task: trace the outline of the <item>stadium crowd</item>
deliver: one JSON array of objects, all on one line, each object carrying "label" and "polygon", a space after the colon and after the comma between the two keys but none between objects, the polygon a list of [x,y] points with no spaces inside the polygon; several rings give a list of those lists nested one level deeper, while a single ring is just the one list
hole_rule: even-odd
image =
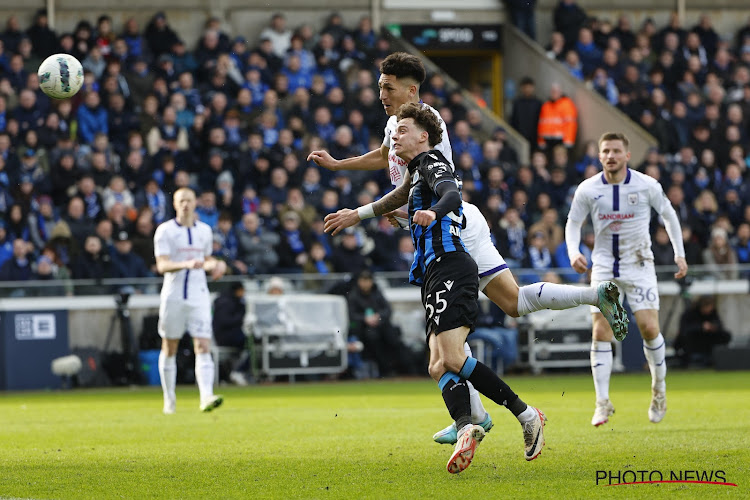
[{"label": "stadium crowd", "polygon": [[[352,29],[334,12],[318,34],[308,25],[289,28],[283,14],[274,15],[265,29],[251,40],[224,32],[219,19],[209,18],[197,42],[182,40],[159,11],[144,28],[130,18],[118,33],[107,15],[80,21],[72,33],[56,33],[48,27],[46,12],[38,11],[31,26],[23,29],[15,16],[8,17],[0,41],[0,281],[154,276],[153,233],[157,225],[173,216],[171,193],[180,186],[192,186],[198,194],[198,215],[214,229],[214,254],[227,262],[233,274],[318,273],[408,270],[414,250],[409,235],[376,218],[333,239],[323,232],[323,216],[339,208],[367,204],[391,189],[385,172],[331,172],[305,160],[311,150],[325,148],[337,159],[355,156],[380,147],[386,116],[378,97],[378,63],[393,50],[388,39],[378,36],[366,16]],[[750,191],[745,182],[750,156],[750,23],[736,35],[736,45],[715,33],[707,16],[692,30],[682,29],[675,19],[661,30],[648,20],[637,34],[623,15],[614,28],[609,21],[591,19],[571,0],[563,0],[557,8],[549,53],[659,139],[660,147],[632,166],[660,179],[682,222],[689,264],[750,263]],[[587,142],[584,156],[574,157],[576,105],[553,84],[547,100],[538,99],[532,79],[523,79],[509,122],[537,147],[528,165],[520,163],[502,128],[491,131],[481,129],[481,113],[466,104],[458,89],[449,89],[440,74],[430,74],[421,91],[422,100],[439,110],[449,129],[457,173],[463,180],[463,196],[482,208],[500,252],[512,266],[534,269],[521,279],[538,280],[552,268],[569,268],[561,229],[577,183],[599,171],[595,142]],[[40,91],[36,68],[44,58],[56,52],[68,52],[83,62],[85,86],[73,99],[53,101]],[[654,220],[656,265],[673,263],[670,246]],[[569,123],[560,134],[550,124],[556,113]],[[67,284],[43,293],[72,293]],[[561,279],[581,280],[572,270]],[[593,246],[590,232],[582,246]]]}]

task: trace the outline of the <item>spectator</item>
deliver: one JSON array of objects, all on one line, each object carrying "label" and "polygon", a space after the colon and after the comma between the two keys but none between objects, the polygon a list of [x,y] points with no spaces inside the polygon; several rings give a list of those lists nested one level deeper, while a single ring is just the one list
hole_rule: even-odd
[{"label": "spectator", "polygon": [[558,211],[553,208],[549,208],[544,211],[541,219],[536,223],[530,226],[529,231],[530,234],[534,234],[540,232],[546,236],[548,249],[554,253],[556,249],[564,239],[564,233],[563,229],[559,223]]},{"label": "spectator", "polygon": [[134,225],[134,229],[130,234],[133,253],[141,257],[144,262],[151,273],[156,274],[156,260],[155,260],[153,239],[155,228],[153,214],[149,208],[142,208],[137,215]]},{"label": "spectator", "polygon": [[581,7],[577,4],[576,0],[560,0],[553,13],[554,19],[554,25],[555,31],[562,33],[568,47],[572,47],[580,30],[587,18],[586,14]]},{"label": "spectator", "polygon": [[[318,241],[314,241],[310,247],[309,258],[303,267],[304,274],[328,275],[334,272],[334,267],[327,255],[326,249],[322,243]],[[319,289],[324,285],[324,280],[305,280],[306,287],[315,290]]]},{"label": "spectator", "polygon": [[519,355],[518,346],[518,330],[515,328],[507,328],[503,326],[506,316],[504,312],[493,303],[489,303],[489,311],[486,312],[480,309],[480,315],[477,321],[477,328],[468,336],[467,341],[480,340],[487,343],[492,349],[491,356],[492,362],[490,367],[496,372],[501,372],[508,367],[512,366],[517,360]]},{"label": "spectator", "polygon": [[407,348],[402,344],[400,329],[391,323],[391,310],[390,305],[381,292],[369,270],[365,269],[358,272],[355,284],[348,296],[350,328],[349,333],[361,340],[364,345],[363,358],[376,363],[380,377],[391,377],[409,367]]},{"label": "spectator", "polygon": [[712,296],[701,296],[696,299],[693,304],[683,315],[680,321],[680,330],[675,342],[675,348],[683,367],[692,366],[707,367],[712,365],[712,350],[716,346],[729,344],[732,335],[724,328],[716,307],[716,299]]},{"label": "spectator", "polygon": [[242,282],[232,282],[229,287],[218,296],[214,302],[213,327],[214,336],[217,346],[234,348],[237,352],[232,356],[229,380],[239,386],[247,386],[250,367],[250,354],[247,344],[248,340],[243,329],[244,319],[246,313],[245,290]]},{"label": "spectator", "polygon": [[178,37],[168,24],[166,16],[163,12],[157,12],[152,18],[146,28],[144,36],[150,52],[155,58],[164,53],[168,53],[174,44],[179,41]]},{"label": "spectator", "polygon": [[281,13],[276,13],[272,15],[269,26],[263,29],[259,36],[259,40],[270,40],[273,52],[276,56],[283,59],[291,45],[292,32],[286,28],[286,17]]},{"label": "spectator", "polygon": [[199,198],[198,205],[196,209],[196,214],[199,218],[199,220],[209,225],[214,230],[216,229],[218,224],[219,214],[216,204],[216,194],[212,191],[208,190],[202,192]]},{"label": "spectator", "polygon": [[[130,236],[127,231],[119,231],[114,238],[114,247],[111,254],[113,270],[116,277],[123,278],[145,278],[153,275],[147,267],[144,261],[138,254],[133,252],[133,244]],[[136,290],[145,291],[145,288],[141,286],[136,286]]]},{"label": "spectator", "polygon": [[[26,281],[32,279],[32,269],[28,257],[31,252],[33,247],[26,241],[20,238],[13,239],[13,251],[12,256],[4,262],[0,268],[0,281]],[[24,296],[25,292],[22,287],[18,287],[10,294],[13,296]]]},{"label": "spectator", "polygon": [[510,124],[516,130],[531,144],[537,144],[538,122],[542,104],[541,100],[536,97],[535,92],[535,83],[533,79],[529,77],[524,77],[520,83],[520,94],[513,102]]},{"label": "spectator", "polygon": [[552,255],[549,249],[548,240],[546,235],[543,231],[538,231],[530,234],[527,257],[522,267],[532,269],[536,272],[523,275],[519,278],[521,282],[532,283],[542,281],[541,276],[553,267]]},{"label": "spectator", "polygon": [[[103,249],[102,240],[97,236],[92,234],[85,237],[83,251],[75,260],[72,267],[72,275],[74,279],[91,279],[99,281],[103,279],[116,277],[116,271],[113,266],[111,257],[109,253]],[[77,294],[86,295],[98,295],[109,291],[107,286],[98,285],[85,285],[77,288]]]},{"label": "spectator", "polygon": [[274,249],[279,244],[280,240],[279,235],[273,232],[270,232],[260,226],[260,221],[258,215],[252,212],[243,214],[241,224],[236,230],[239,250],[239,257],[246,265],[248,274],[263,274],[268,273],[275,269],[279,259]]},{"label": "spectator", "polygon": [[42,195],[36,201],[37,208],[28,214],[28,223],[30,238],[36,248],[43,248],[49,239],[54,227],[60,219],[55,212],[52,200],[48,195]]},{"label": "spectator", "polygon": [[225,261],[228,267],[232,270],[232,274],[246,274],[248,271],[248,267],[240,258],[240,251],[238,237],[237,233],[234,228],[231,214],[227,212],[222,212],[219,217],[216,229],[214,231],[214,243],[218,242],[219,249],[214,251],[214,257]]},{"label": "spectator", "polygon": [[[32,265],[33,273],[31,279],[37,281],[44,281],[55,282],[62,279],[62,274],[58,272],[58,269],[49,255],[42,254]],[[66,286],[54,283],[33,288],[30,292],[38,296],[62,296],[66,295]]]},{"label": "spectator", "polygon": [[578,31],[577,40],[575,43],[574,48],[580,59],[582,66],[582,72],[585,77],[591,74],[595,68],[601,65],[603,54],[599,46],[595,43],[592,31],[588,27],[583,27]]},{"label": "spectator", "polygon": [[553,82],[550,86],[550,98],[542,105],[539,117],[537,145],[542,148],[549,150],[557,143],[561,143],[569,148],[574,146],[577,134],[577,109],[572,100],[563,94],[560,84]]},{"label": "spectator", "polygon": [[279,258],[278,267],[279,271],[287,273],[294,272],[301,272],[303,266],[308,259],[307,252],[310,246],[311,240],[309,233],[300,228],[301,221],[300,217],[296,212],[288,211],[281,220],[280,240],[276,248],[276,252]]},{"label": "spectator", "polygon": [[8,212],[7,217],[6,231],[9,239],[13,240],[17,239],[21,239],[28,242],[30,241],[30,231],[27,218],[21,205],[16,203],[11,206]]},{"label": "spectator", "polygon": [[0,267],[13,255],[13,241],[7,237],[7,234],[4,219],[0,219]]},{"label": "spectator", "polygon": [[703,260],[708,269],[710,277],[717,280],[730,280],[739,278],[739,273],[736,266],[738,262],[737,255],[735,251],[730,244],[726,230],[716,227],[711,232],[711,237],[709,245],[703,252]]},{"label": "spectator", "polygon": [[33,24],[26,32],[32,43],[34,54],[39,58],[44,59],[53,54],[56,50],[58,45],[57,41],[57,37],[54,31],[48,27],[48,17],[46,9],[40,9],[35,13]]},{"label": "spectator", "polygon": [[100,132],[108,134],[108,113],[106,109],[100,105],[100,99],[99,94],[95,91],[89,91],[85,96],[84,105],[79,108],[77,116],[79,127],[79,136],[81,141],[85,144],[93,144],[94,136]]},{"label": "spectator", "polygon": [[127,187],[125,181],[121,176],[115,175],[111,179],[107,187],[104,189],[102,197],[102,206],[107,213],[115,203],[122,203],[127,210],[133,213],[135,212],[133,195]]},{"label": "spectator", "polygon": [[524,33],[533,40],[536,40],[535,5],[537,0],[505,0],[504,4],[509,13],[513,25]]},{"label": "spectator", "polygon": [[498,233],[494,235],[499,252],[503,255],[510,268],[521,268],[526,258],[526,232],[525,225],[519,216],[518,210],[512,207],[507,209],[500,222],[499,226]]}]

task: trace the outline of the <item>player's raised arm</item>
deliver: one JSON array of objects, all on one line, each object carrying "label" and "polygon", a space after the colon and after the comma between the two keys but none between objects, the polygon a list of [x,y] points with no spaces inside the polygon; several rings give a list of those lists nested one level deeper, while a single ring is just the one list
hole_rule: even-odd
[{"label": "player's raised arm", "polygon": [[335,235],[344,229],[355,225],[363,220],[391,212],[404,205],[408,200],[408,196],[410,184],[410,177],[407,170],[405,181],[402,184],[379,200],[364,206],[359,207],[355,210],[349,209],[342,209],[333,214],[329,214],[325,217],[324,231]]},{"label": "player's raised arm", "polygon": [[308,161],[312,160],[318,165],[329,170],[335,171],[346,170],[378,170],[388,167],[388,147],[382,146],[378,149],[374,150],[359,156],[340,160],[334,159],[326,150],[316,150],[311,152],[307,158]]}]

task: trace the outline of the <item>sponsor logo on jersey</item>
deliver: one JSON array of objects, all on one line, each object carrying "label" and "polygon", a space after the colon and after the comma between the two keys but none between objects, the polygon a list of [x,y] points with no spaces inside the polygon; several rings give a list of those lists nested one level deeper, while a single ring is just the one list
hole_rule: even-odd
[{"label": "sponsor logo on jersey", "polygon": [[599,213],[598,216],[598,220],[627,220],[631,219],[635,217],[635,213],[611,213],[603,214]]}]

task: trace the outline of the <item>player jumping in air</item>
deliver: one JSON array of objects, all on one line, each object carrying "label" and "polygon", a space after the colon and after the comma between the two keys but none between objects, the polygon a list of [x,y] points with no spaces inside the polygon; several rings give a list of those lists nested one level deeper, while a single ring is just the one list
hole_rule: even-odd
[{"label": "player jumping in air", "polygon": [[[442,134],[437,116],[428,109],[410,102],[400,108],[392,138],[396,154],[408,164],[404,182],[410,186],[408,212],[412,238],[416,250],[410,272],[410,283],[421,286],[430,354],[429,369],[431,376],[438,381],[446,406],[458,429],[456,447],[447,464],[449,473],[459,473],[470,465],[477,447],[485,435],[484,427],[472,423],[471,405],[467,380],[471,382],[480,392],[500,405],[506,406],[521,423],[524,435],[526,460],[532,460],[538,456],[544,444],[543,432],[545,417],[541,411],[526,404],[489,368],[466,354],[464,348],[466,338],[473,329],[478,313],[478,267],[467,252],[461,239],[462,203],[459,185],[449,164],[441,152],[431,148],[441,141]],[[337,230],[341,213],[326,216],[326,231]]]},{"label": "player jumping in air", "polygon": [[[493,244],[485,218],[477,207],[469,203],[464,203],[462,238],[468,252],[477,264],[479,273],[479,290],[483,292],[509,316],[518,317],[543,309],[567,309],[583,304],[588,304],[599,308],[615,331],[627,332],[627,318],[618,300],[617,289],[613,283],[602,282],[596,289],[549,283],[539,283],[519,288],[507,265]],[[392,212],[405,204],[408,197],[408,185],[403,185],[407,163],[396,154],[392,138],[397,120],[395,116],[397,109],[405,103],[420,103],[419,88],[427,76],[420,59],[407,53],[397,52],[386,57],[380,65],[380,99],[389,117],[382,146],[361,156],[339,160],[334,159],[325,151],[313,151],[307,158],[330,170],[373,170],[387,168],[396,189],[389,194],[391,202],[384,211],[382,200],[355,210],[340,210],[342,228],[353,225],[367,218]],[[478,392],[469,384],[472,409],[472,421],[489,431],[493,424],[481,401]],[[444,155],[453,173],[452,152],[445,124],[436,110],[425,104],[420,104],[438,118],[442,133],[441,140],[434,147]],[[454,444],[457,438],[456,422],[434,434],[433,439],[439,443]],[[467,357],[473,354],[466,343],[464,347]]]}]

